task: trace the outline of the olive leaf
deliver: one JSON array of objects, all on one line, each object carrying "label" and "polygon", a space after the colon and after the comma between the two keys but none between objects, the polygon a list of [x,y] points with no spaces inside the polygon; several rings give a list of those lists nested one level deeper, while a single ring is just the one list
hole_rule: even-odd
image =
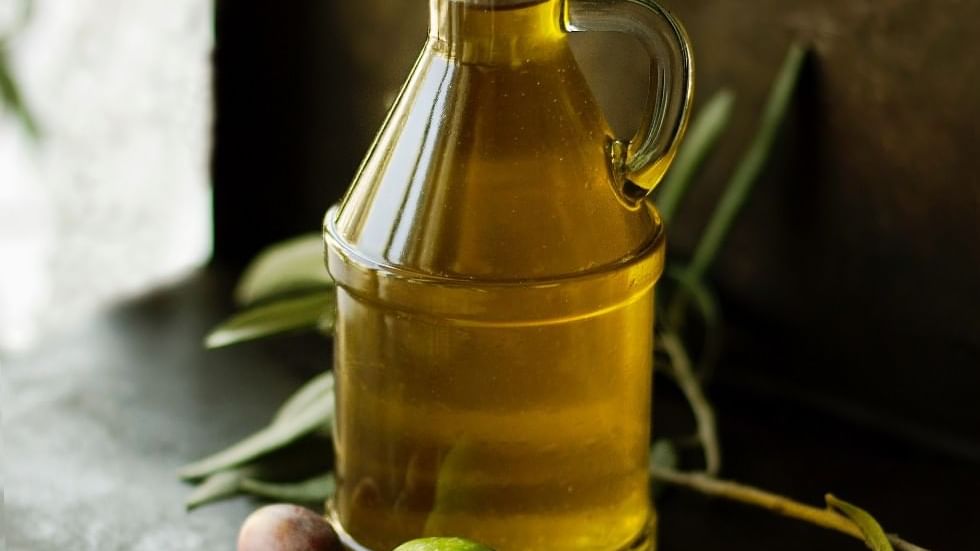
[{"label": "olive leaf", "polygon": [[433,537],[414,540],[401,545],[393,551],[493,551],[493,549],[472,541],[460,538],[440,537]]},{"label": "olive leaf", "polygon": [[302,408],[297,410],[286,417],[278,419],[264,429],[222,451],[180,469],[178,475],[185,480],[193,480],[206,477],[217,472],[245,464],[259,457],[296,442],[305,436],[320,430],[329,430],[334,414],[334,393],[325,393],[320,399],[312,401]]},{"label": "olive leaf", "polygon": [[691,277],[697,281],[702,278],[716,257],[737,215],[746,201],[756,180],[764,167],[793,97],[807,50],[798,44],[793,44],[773,85],[762,116],[759,130],[726,186],[723,196],[712,215],[695,251],[690,268]]},{"label": "olive leaf", "polygon": [[40,135],[40,130],[32,113],[28,108],[18,85],[13,75],[12,65],[8,55],[9,48],[7,39],[0,37],[0,106],[10,110],[20,121],[23,127],[31,137],[37,139]]},{"label": "olive leaf", "polygon": [[321,504],[333,495],[336,485],[334,474],[329,472],[300,482],[288,483],[265,482],[254,478],[246,477],[240,481],[240,490],[256,496],[277,501],[302,504]]},{"label": "olive leaf", "polygon": [[673,283],[675,291],[668,301],[664,311],[658,311],[658,315],[663,319],[662,324],[679,334],[686,333],[688,314],[691,304],[703,324],[704,337],[697,361],[696,375],[704,383],[708,382],[713,374],[714,367],[720,355],[723,327],[718,300],[710,287],[702,280],[692,278],[686,268],[669,265],[664,273],[664,279]]},{"label": "olive leaf", "polygon": [[235,298],[238,303],[245,306],[279,296],[301,291],[331,288],[334,282],[327,271],[324,262],[324,243],[321,235],[312,233],[302,235],[270,246],[261,252],[244,271],[235,290]]},{"label": "olive leaf", "polygon": [[5,23],[9,23],[0,36],[0,108],[0,112],[9,109],[12,114],[18,118],[29,137],[36,139],[40,138],[41,134],[37,121],[24,98],[14,74],[14,69],[9,56],[10,44],[29,23],[33,15],[34,9],[34,4],[32,0],[22,0],[18,14],[15,10],[5,10],[5,14],[14,17],[5,19]]},{"label": "olive leaf", "polygon": [[[716,257],[736,218],[747,199],[772,150],[776,137],[791,103],[806,55],[806,48],[794,43],[790,49],[770,92],[762,117],[759,130],[726,186],[722,197],[711,217],[703,234],[699,241],[690,264],[682,268],[670,266],[665,274],[678,285],[665,311],[664,321],[672,330],[683,333],[691,299],[706,324],[705,348],[697,372],[704,380],[710,377],[714,359],[717,354],[719,320],[717,302],[704,283],[704,276]],[[679,200],[668,194],[666,206],[669,214]],[[679,185],[671,184],[682,189],[671,193],[682,194],[686,183],[682,178]],[[723,111],[724,104],[714,108]],[[683,170],[677,178],[685,176]]]},{"label": "olive leaf", "polygon": [[665,270],[664,277],[677,285],[678,292],[670,303],[667,314],[670,325],[675,328],[682,328],[684,324],[684,318],[691,300],[693,299],[696,310],[709,331],[718,329],[721,324],[721,318],[717,300],[714,294],[702,280],[693,278],[687,269],[671,266]]},{"label": "olive leaf", "polygon": [[273,420],[274,424],[291,418],[304,411],[313,403],[320,400],[329,400],[334,390],[334,376],[332,372],[327,371],[311,379],[292,395],[278,410]]},{"label": "olive leaf", "polygon": [[829,508],[836,510],[843,514],[856,524],[861,531],[868,547],[874,551],[894,551],[888,537],[878,522],[866,511],[854,505],[839,499],[831,494],[826,494],[825,500]]},{"label": "olive leaf", "polygon": [[301,296],[283,299],[250,308],[236,314],[212,330],[205,339],[205,347],[215,348],[293,331],[332,328],[335,314],[335,294],[330,291],[321,290]]},{"label": "olive leaf", "polygon": [[198,485],[184,503],[189,511],[201,506],[242,493],[247,493],[262,498],[298,504],[321,504],[333,495],[336,486],[333,472],[327,472],[300,482],[273,482],[261,480],[263,469],[255,465],[248,466],[221,471],[211,475]]},{"label": "olive leaf", "polygon": [[258,469],[253,466],[239,468],[217,472],[208,477],[192,491],[185,501],[185,507],[189,510],[226,498],[236,495],[240,490],[242,481],[255,473]]},{"label": "olive leaf", "polygon": [[675,160],[663,183],[660,187],[662,191],[657,195],[656,204],[665,224],[669,224],[690,184],[710,152],[713,150],[723,132],[729,125],[735,101],[735,94],[727,88],[717,92],[699,112],[691,125]]},{"label": "olive leaf", "polygon": [[207,476],[190,494],[184,502],[188,509],[193,509],[209,503],[247,492],[246,487],[246,480],[278,483],[297,484],[296,480],[311,477],[316,477],[330,472],[332,441],[314,434],[286,447],[270,451],[247,464],[219,471]]}]

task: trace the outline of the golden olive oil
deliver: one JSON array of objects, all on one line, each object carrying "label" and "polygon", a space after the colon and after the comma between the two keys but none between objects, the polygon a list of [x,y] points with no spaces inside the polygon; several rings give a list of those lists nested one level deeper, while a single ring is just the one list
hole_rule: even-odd
[{"label": "golden olive oil", "polygon": [[336,439],[338,488],[331,512],[351,543],[373,551],[386,551],[411,538],[439,535],[466,536],[502,551],[611,551],[648,546],[652,518],[647,475],[652,367],[653,287],[663,268],[664,244],[660,220],[652,207],[626,205],[615,191],[610,166],[610,133],[569,49],[557,0],[494,8],[447,0],[434,0],[430,40],[344,202],[327,214],[328,267],[339,284],[335,352],[337,391]]}]

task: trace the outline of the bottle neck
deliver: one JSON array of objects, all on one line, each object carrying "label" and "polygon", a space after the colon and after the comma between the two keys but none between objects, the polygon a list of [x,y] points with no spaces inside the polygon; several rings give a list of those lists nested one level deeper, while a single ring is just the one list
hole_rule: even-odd
[{"label": "bottle neck", "polygon": [[517,64],[546,54],[565,42],[565,34],[561,28],[563,0],[430,0],[430,22],[429,37],[436,50],[453,59],[469,63],[502,64]]}]

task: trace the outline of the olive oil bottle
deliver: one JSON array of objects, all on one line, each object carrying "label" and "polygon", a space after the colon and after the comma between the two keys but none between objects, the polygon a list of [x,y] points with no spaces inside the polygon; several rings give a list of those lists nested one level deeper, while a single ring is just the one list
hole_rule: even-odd
[{"label": "olive oil bottle", "polygon": [[[645,0],[432,0],[429,40],[343,203],[329,211],[324,224],[328,268],[339,284],[334,368],[337,380],[336,446],[338,490],[330,512],[349,547],[385,551],[417,536],[466,536],[502,551],[650,549],[654,515],[648,492],[654,286],[664,266],[664,233],[658,214],[644,199],[669,166],[687,121],[692,89],[692,62],[683,29],[661,8]],[[632,141],[614,139],[568,47],[569,31],[617,30],[636,34],[650,50],[654,68],[649,120]]]}]

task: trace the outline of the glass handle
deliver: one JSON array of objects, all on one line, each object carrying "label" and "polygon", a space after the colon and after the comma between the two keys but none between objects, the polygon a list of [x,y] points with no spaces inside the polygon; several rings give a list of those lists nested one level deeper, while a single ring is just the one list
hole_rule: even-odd
[{"label": "glass handle", "polygon": [[651,85],[653,89],[647,102],[647,114],[635,137],[631,141],[613,140],[610,150],[614,171],[619,183],[621,198],[631,206],[637,206],[659,183],[672,162],[687,125],[693,99],[694,77],[694,62],[688,37],[682,25],[668,11],[651,0],[567,0],[566,19],[564,26],[567,31],[599,31],[627,33],[639,39],[651,58]]}]

